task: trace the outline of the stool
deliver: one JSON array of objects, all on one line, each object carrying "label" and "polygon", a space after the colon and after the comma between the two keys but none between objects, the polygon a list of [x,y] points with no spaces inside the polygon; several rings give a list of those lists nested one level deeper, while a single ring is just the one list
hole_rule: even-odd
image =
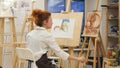
[{"label": "stool", "polygon": [[[35,56],[31,50],[27,48],[24,48],[16,47],[16,53],[19,59],[19,63],[18,67],[21,68],[21,60],[23,59],[24,60],[28,60],[28,68],[32,68],[30,67],[34,68],[38,68],[36,66],[35,60],[35,57],[33,56]],[[31,64],[33,61],[33,66],[31,66]]]}]

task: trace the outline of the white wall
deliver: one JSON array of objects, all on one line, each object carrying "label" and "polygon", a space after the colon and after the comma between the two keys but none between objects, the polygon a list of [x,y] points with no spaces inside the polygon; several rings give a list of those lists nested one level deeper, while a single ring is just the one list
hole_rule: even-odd
[{"label": "white wall", "polygon": [[36,0],[34,6],[34,8],[39,8],[43,10],[45,10],[45,1],[47,0]]}]

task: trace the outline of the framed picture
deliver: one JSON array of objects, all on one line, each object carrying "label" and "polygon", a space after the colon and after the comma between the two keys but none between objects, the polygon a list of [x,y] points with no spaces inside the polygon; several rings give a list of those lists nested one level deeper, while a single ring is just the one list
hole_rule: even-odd
[{"label": "framed picture", "polygon": [[62,10],[65,11],[65,1],[67,0],[47,0],[46,3],[47,1],[46,5],[46,9],[50,12],[55,13],[60,13]]},{"label": "framed picture", "polygon": [[[60,19],[53,19],[53,22],[52,31],[55,37],[60,38],[72,38],[73,36],[73,29],[74,27],[75,19],[71,18],[64,18]],[[56,24],[56,22],[57,22],[57,23]]]},{"label": "framed picture", "polygon": [[70,6],[72,11],[73,9],[74,11],[75,12],[84,12],[85,10],[85,4],[84,0],[72,0],[71,2],[71,6]]}]

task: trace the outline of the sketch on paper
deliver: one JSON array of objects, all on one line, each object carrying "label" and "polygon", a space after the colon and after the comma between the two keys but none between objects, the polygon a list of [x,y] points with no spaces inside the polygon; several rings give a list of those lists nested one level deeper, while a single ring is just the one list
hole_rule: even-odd
[{"label": "sketch on paper", "polygon": [[18,9],[23,9],[23,7],[26,11],[30,11],[30,2],[32,1],[26,0],[17,0],[16,2],[15,0],[14,7]]},{"label": "sketch on paper", "polygon": [[17,24],[22,24],[24,20],[25,15],[26,13],[30,14],[30,5],[31,1],[27,0],[18,0],[14,3],[14,7],[16,8],[13,9],[14,13],[13,11],[15,18],[16,16],[15,20]]},{"label": "sketch on paper", "polygon": [[12,13],[11,8],[14,6],[12,5],[16,2],[13,0],[6,0],[2,1],[2,0],[0,2],[0,11],[1,9],[0,13],[1,11],[0,16],[12,16]]},{"label": "sketch on paper", "polygon": [[98,36],[100,26],[101,14],[100,12],[88,12],[87,17],[87,19],[85,23],[83,35],[88,36]]},{"label": "sketch on paper", "polygon": [[52,32],[54,36],[54,37],[59,38],[72,38],[73,37],[73,33],[75,20],[73,19],[65,18],[63,19],[53,19]]}]

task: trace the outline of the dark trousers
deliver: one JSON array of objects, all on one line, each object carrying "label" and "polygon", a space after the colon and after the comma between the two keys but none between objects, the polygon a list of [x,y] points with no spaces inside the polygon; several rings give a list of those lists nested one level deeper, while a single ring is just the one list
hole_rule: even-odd
[{"label": "dark trousers", "polygon": [[56,65],[52,64],[49,60],[48,61],[47,54],[43,54],[45,55],[41,55],[43,56],[37,61],[36,62],[37,67],[40,68],[57,68]]},{"label": "dark trousers", "polygon": [[0,66],[0,68],[2,68],[2,66]]}]

